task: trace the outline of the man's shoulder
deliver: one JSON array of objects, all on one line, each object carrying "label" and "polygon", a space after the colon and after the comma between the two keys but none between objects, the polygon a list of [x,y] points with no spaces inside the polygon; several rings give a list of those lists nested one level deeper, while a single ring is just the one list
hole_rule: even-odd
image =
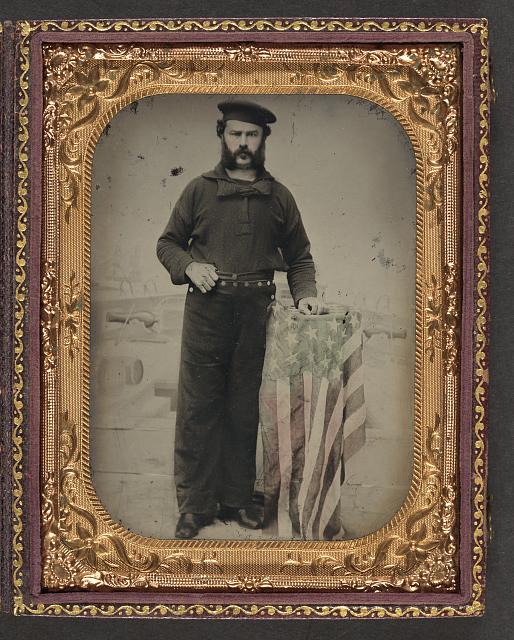
[{"label": "man's shoulder", "polygon": [[293,196],[290,190],[281,182],[275,178],[274,178],[272,182],[272,186],[273,192],[278,198],[285,200],[294,200]]},{"label": "man's shoulder", "polygon": [[206,178],[204,174],[201,174],[190,180],[185,186],[182,192],[182,197],[190,197],[194,195],[205,191],[208,185],[211,181]]},{"label": "man's shoulder", "polygon": [[191,179],[186,185],[185,189],[193,189],[199,186],[200,186],[206,182],[204,175],[205,174],[201,174]]}]

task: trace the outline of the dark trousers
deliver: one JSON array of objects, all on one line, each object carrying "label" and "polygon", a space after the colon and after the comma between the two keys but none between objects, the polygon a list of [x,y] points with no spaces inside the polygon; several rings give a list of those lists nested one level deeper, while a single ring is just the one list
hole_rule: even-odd
[{"label": "dark trousers", "polygon": [[259,393],[265,349],[267,308],[274,298],[275,284],[259,286],[226,283],[203,295],[198,289],[188,290],[184,314],[175,439],[175,477],[179,511],[210,515],[216,514],[218,503],[234,507],[244,507],[252,500],[256,471],[256,441],[259,416]]}]

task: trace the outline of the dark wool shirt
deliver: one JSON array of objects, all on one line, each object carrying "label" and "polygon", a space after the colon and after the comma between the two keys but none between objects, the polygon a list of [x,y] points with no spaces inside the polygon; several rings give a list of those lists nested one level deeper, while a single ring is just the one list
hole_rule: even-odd
[{"label": "dark wool shirt", "polygon": [[202,174],[187,185],[174,208],[168,223],[157,244],[157,256],[168,271],[174,284],[184,284],[189,282],[184,270],[191,262],[212,263],[220,272],[245,273],[266,270],[287,270],[288,283],[296,305],[304,297],[316,296],[315,269],[310,250],[310,244],[304,228],[298,208],[291,193],[265,170],[252,182],[230,179],[222,165],[218,164],[213,171]]}]

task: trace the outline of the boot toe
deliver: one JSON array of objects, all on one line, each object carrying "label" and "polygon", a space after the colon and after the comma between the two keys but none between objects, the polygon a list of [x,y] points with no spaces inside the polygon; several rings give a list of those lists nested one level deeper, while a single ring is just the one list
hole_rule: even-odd
[{"label": "boot toe", "polygon": [[252,505],[251,506],[244,508],[221,506],[218,516],[218,518],[226,523],[230,521],[236,521],[241,527],[249,529],[260,529],[263,525],[263,519],[262,515],[258,509]]},{"label": "boot toe", "polygon": [[240,509],[238,515],[237,521],[242,527],[250,529],[261,529],[263,525],[262,517],[254,510]]},{"label": "boot toe", "polygon": [[183,513],[180,517],[176,527],[175,536],[178,539],[192,539],[198,534],[201,528],[209,524],[213,520],[201,514]]}]

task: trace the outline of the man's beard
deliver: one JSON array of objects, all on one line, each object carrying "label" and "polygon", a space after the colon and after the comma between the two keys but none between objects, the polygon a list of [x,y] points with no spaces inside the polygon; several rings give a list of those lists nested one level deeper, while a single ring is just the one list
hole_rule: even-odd
[{"label": "man's beard", "polygon": [[[245,147],[237,149],[235,152],[231,152],[228,148],[225,139],[221,138],[222,146],[221,164],[225,169],[234,170],[240,169],[245,170],[256,170],[258,173],[264,169],[265,153],[265,141],[263,139],[259,147],[254,153],[250,151]],[[250,163],[243,167],[239,166],[237,163],[237,157],[244,154],[250,159]]]}]

